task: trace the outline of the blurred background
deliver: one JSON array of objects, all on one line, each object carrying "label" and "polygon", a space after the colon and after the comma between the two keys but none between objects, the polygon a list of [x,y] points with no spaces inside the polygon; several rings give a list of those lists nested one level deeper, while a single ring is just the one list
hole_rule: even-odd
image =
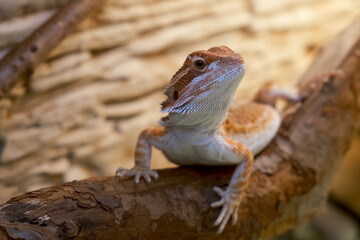
[{"label": "blurred background", "polygon": [[[38,67],[29,81],[20,83],[11,91],[9,97],[0,101],[0,124],[2,156],[0,164],[0,204],[18,194],[64,182],[102,175],[113,175],[118,166],[133,167],[133,152],[138,134],[144,128],[155,125],[160,117],[159,104],[163,99],[162,90],[190,52],[219,45],[225,45],[242,54],[247,65],[247,73],[237,92],[237,99],[250,98],[260,86],[268,82],[274,82],[293,86],[312,61],[321,47],[360,15],[360,0],[196,0],[108,0],[103,7],[89,17],[51,53],[47,60]],[[329,206],[313,221],[282,235],[282,239],[360,239],[358,234],[360,210],[360,139],[355,138],[351,149],[341,167],[334,183]],[[32,32],[69,0],[0,0],[0,58]],[[173,167],[159,152],[155,151],[152,160],[152,168]]]}]

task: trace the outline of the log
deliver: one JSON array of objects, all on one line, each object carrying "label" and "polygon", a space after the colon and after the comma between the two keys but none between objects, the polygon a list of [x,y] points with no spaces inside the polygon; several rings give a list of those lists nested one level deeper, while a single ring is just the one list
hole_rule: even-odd
[{"label": "log", "polygon": [[[360,108],[360,18],[345,31],[339,34],[320,54],[301,80],[301,89],[309,95],[304,102],[287,106],[281,128],[275,139],[256,159],[249,186],[239,211],[239,222],[234,226],[228,225],[220,238],[233,239],[266,239],[303,222],[310,218],[319,210],[326,200],[333,177],[342,158],[349,148],[350,142],[358,127]],[[213,186],[226,186],[235,167],[201,167],[183,167],[159,171],[159,180],[148,184],[143,181],[137,186],[133,180],[121,180],[116,177],[101,177],[72,182],[31,192],[11,199],[0,207],[0,238],[5,239],[187,239],[218,239],[213,223],[221,209],[210,209],[210,203],[219,199],[212,190]],[[315,73],[326,73],[324,77],[314,79]],[[338,57],[334,64],[334,56]],[[328,62],[332,64],[319,64]]]},{"label": "log", "polygon": [[90,12],[94,10],[102,4],[103,0],[90,1],[82,0],[75,0],[70,2],[61,9],[38,29],[19,45],[11,50],[5,57],[0,60],[0,97],[4,96],[15,84],[20,78],[28,78],[33,71],[34,67],[38,65],[49,53],[53,48],[59,44],[61,40],[67,36],[81,20],[83,20]]}]

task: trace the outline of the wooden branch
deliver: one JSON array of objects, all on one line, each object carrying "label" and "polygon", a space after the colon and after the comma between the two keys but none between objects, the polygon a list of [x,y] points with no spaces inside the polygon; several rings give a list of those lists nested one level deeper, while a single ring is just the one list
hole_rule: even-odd
[{"label": "wooden branch", "polygon": [[105,0],[94,0],[90,1],[86,0],[73,0],[60,9],[57,13],[48,20],[42,26],[26,39],[18,46],[12,49],[4,58],[0,60],[0,97],[3,97],[16,82],[19,78],[28,77],[35,67],[49,54],[51,50],[59,44],[61,40],[65,38],[89,13],[99,7]]},{"label": "wooden branch", "polygon": [[10,21],[0,22],[0,33],[1,37],[0,42],[0,48],[4,48],[13,46],[20,42],[28,36],[42,24],[47,21],[50,17],[54,15],[55,10],[47,10],[49,11],[44,11],[33,14],[29,16],[24,16],[21,20],[17,18],[9,20]]},{"label": "wooden branch", "polygon": [[[318,79],[313,80],[309,78],[301,80],[309,87],[318,84],[304,103],[289,106],[286,110],[287,114],[275,139],[265,151],[255,160],[255,168],[239,212],[239,220],[236,226],[227,226],[220,238],[233,239],[265,239],[292,227],[313,216],[325,201],[334,174],[340,161],[348,149],[351,139],[357,128],[360,109],[360,18],[350,28],[343,32],[331,43],[326,47],[313,64],[318,69],[314,72],[331,73],[321,79],[327,81],[322,85]],[[233,172],[234,167],[188,167],[163,170],[159,171],[159,180],[147,185],[144,180],[137,186],[132,179],[120,181],[118,177],[102,177],[73,182],[28,193],[14,198],[0,206],[0,238],[5,239],[188,239],[213,239],[218,238],[215,233],[217,228],[212,225],[220,210],[210,208],[210,203],[218,199],[212,190],[213,186],[226,186]],[[318,63],[334,60],[332,52],[341,59],[336,59],[336,64],[322,65]],[[308,72],[303,76],[313,76]]]}]

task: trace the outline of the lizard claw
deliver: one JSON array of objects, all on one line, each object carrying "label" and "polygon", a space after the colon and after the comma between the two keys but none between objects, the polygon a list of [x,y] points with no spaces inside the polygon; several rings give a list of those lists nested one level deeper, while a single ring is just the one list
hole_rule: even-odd
[{"label": "lizard claw", "polygon": [[118,168],[115,175],[120,177],[121,179],[129,177],[134,177],[137,184],[140,182],[141,177],[142,177],[149,183],[152,181],[151,177],[155,179],[155,181],[158,177],[158,175],[156,172],[144,167],[133,167],[132,169]]},{"label": "lizard claw", "polygon": [[211,204],[211,207],[218,207],[222,206],[222,209],[219,215],[214,224],[216,226],[220,225],[218,230],[217,233],[220,234],[224,229],[230,217],[232,217],[232,224],[235,225],[237,221],[238,215],[238,210],[240,202],[235,199],[237,199],[229,190],[225,190],[225,191],[218,187],[214,187],[213,190],[220,196],[220,200]]}]

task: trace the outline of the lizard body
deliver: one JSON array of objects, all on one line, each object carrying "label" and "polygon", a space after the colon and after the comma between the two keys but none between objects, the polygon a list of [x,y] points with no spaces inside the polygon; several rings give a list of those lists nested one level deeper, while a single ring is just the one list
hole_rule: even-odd
[{"label": "lizard body", "polygon": [[280,123],[279,113],[269,105],[250,102],[231,106],[235,92],[245,72],[245,66],[242,56],[227,47],[223,46],[194,52],[187,57],[183,65],[173,77],[164,92],[167,98],[162,104],[162,112],[169,114],[160,120],[161,128],[152,128],[142,131],[137,142],[135,153],[135,167],[129,170],[122,168],[117,169],[117,173],[121,178],[134,176],[137,183],[142,176],[149,183],[152,177],[156,179],[159,175],[154,171],[150,170],[151,152],[152,146],[162,151],[171,162],[181,165],[191,165],[195,164],[210,165],[237,165],[237,166],[226,191],[214,186],[214,191],[222,198],[211,205],[215,207],[223,207],[214,225],[220,225],[218,232],[222,232],[230,217],[234,224],[237,220],[237,211],[249,179],[255,154],[259,153],[271,140],[278,130]]}]

